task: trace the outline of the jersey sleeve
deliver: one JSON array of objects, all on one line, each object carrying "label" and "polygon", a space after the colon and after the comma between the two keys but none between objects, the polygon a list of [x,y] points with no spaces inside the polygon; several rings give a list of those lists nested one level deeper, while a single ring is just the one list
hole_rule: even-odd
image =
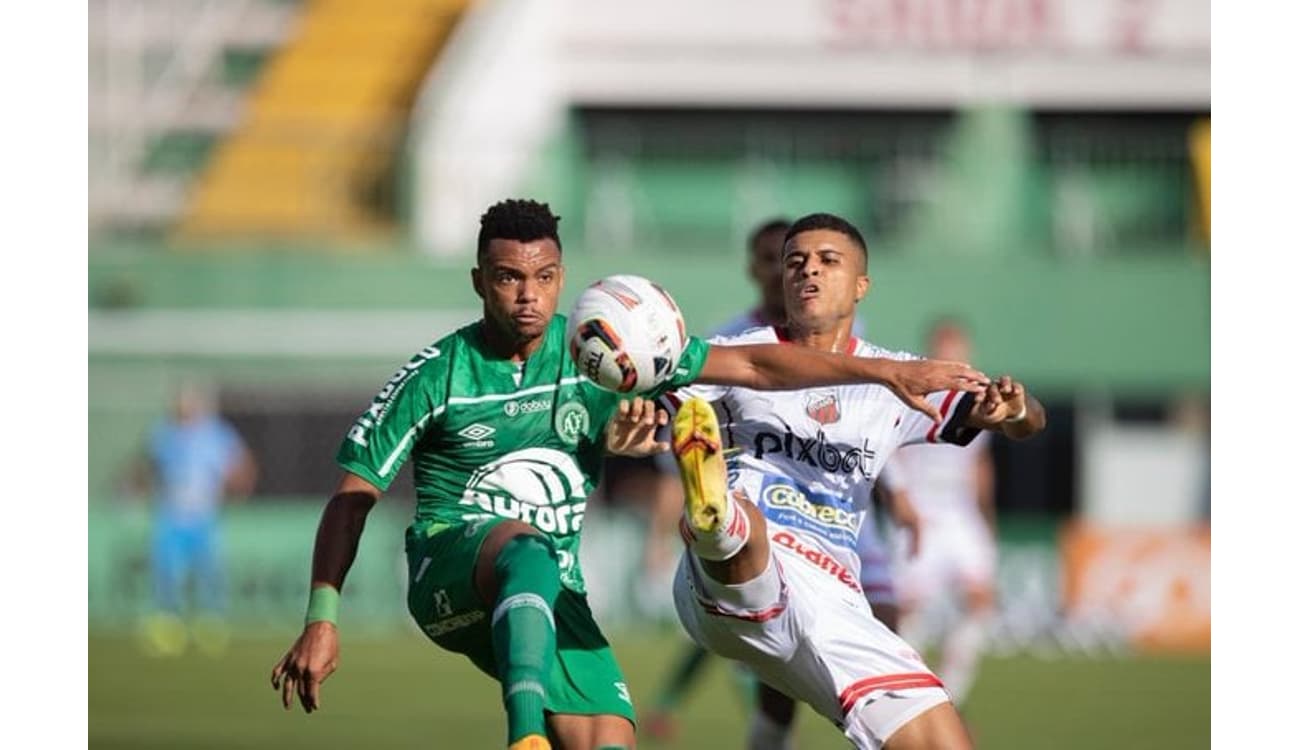
[{"label": "jersey sleeve", "polygon": [[699,377],[708,355],[710,344],[692,335],[688,340],[676,368],[670,377],[647,393],[644,398],[658,400],[666,394],[686,387]]},{"label": "jersey sleeve", "polygon": [[974,404],[974,394],[948,390],[929,394],[927,400],[938,408],[941,416],[938,424],[922,412],[903,406],[905,412],[900,421],[901,436],[900,445],[927,443],[946,443],[962,446],[968,445],[981,431],[977,428],[965,426],[965,422]]},{"label": "jersey sleeve", "polygon": [[341,468],[366,480],[381,490],[387,490],[414,447],[431,426],[437,424],[445,408],[446,384],[446,368],[420,357],[431,350],[427,349],[394,375],[378,393],[367,410],[352,424],[338,451],[336,461]]}]

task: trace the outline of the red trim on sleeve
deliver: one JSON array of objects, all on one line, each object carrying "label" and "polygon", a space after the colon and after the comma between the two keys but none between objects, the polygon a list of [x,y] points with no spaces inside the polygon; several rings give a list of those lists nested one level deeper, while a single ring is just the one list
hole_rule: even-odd
[{"label": "red trim on sleeve", "polygon": [[851,711],[856,702],[872,692],[880,690],[895,690],[931,687],[944,688],[943,683],[933,674],[927,673],[905,673],[868,678],[851,684],[840,695],[841,710],[846,715]]},{"label": "red trim on sleeve", "polygon": [[785,326],[779,326],[772,326],[779,343],[791,343],[792,341]]},{"label": "red trim on sleeve", "polygon": [[947,394],[942,403],[940,409],[940,421],[932,425],[926,436],[926,441],[935,444],[938,431],[947,418],[949,410],[958,391],[950,390]]}]

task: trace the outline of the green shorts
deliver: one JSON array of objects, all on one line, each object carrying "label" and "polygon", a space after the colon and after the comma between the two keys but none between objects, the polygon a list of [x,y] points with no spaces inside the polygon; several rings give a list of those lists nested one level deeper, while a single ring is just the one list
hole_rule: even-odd
[{"label": "green shorts", "polygon": [[[467,656],[479,669],[498,681],[490,623],[490,609],[481,601],[473,585],[473,568],[483,541],[494,526],[505,519],[494,519],[484,522],[439,525],[431,536],[415,529],[407,530],[406,548],[409,570],[408,609],[420,628],[440,647]],[[636,724],[628,686],[608,643],[595,622],[585,595],[562,587],[553,610],[558,651],[546,684],[546,711],[561,714],[621,716]]]}]

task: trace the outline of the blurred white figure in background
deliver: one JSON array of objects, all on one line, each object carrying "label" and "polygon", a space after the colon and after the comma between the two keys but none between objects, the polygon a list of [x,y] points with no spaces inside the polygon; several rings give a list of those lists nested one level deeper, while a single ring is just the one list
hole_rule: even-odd
[{"label": "blurred white figure in background", "polygon": [[[908,642],[918,645],[929,640],[935,613],[942,610],[949,596],[955,596],[959,614],[955,625],[938,628],[941,644],[937,672],[959,706],[973,686],[986,636],[996,612],[996,536],[994,498],[994,472],[989,432],[982,432],[968,446],[938,445],[901,447],[886,472],[892,484],[902,485],[919,519],[921,544],[918,555],[898,554],[896,580],[902,610],[901,633]],[[942,319],[930,329],[928,355],[933,358],[971,361],[970,338],[962,325],[953,319]]]}]

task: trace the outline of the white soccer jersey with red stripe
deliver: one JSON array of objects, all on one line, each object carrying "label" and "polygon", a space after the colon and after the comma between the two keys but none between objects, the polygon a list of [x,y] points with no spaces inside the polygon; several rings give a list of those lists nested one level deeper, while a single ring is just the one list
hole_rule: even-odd
[{"label": "white soccer jersey with red stripe", "polygon": [[[944,414],[940,424],[903,403],[886,386],[864,384],[791,391],[759,391],[733,387],[694,385],[666,396],[663,404],[671,411],[685,399],[696,395],[714,403],[726,447],[742,449],[728,459],[729,487],[742,491],[764,512],[775,548],[823,570],[829,579],[860,592],[859,536],[871,507],[871,490],[882,467],[899,446],[928,442],[968,443],[978,431],[962,426],[973,399],[954,391],[937,392],[928,397]],[[715,337],[709,341],[715,346],[775,343],[786,340],[779,330],[766,326],[732,337]],[[854,338],[851,349],[856,356],[906,360],[918,358],[908,353],[890,351]]]}]

